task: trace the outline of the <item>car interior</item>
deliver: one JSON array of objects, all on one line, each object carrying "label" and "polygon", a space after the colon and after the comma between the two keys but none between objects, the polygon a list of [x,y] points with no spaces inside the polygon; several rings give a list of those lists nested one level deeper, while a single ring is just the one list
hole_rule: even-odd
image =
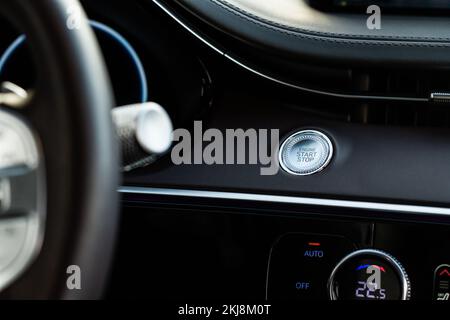
[{"label": "car interior", "polygon": [[[450,2],[441,0],[18,0],[2,0],[0,10],[0,299],[140,299],[186,301],[258,301],[264,306],[272,301],[395,300],[450,301]],[[263,308],[237,308],[241,314],[264,314]]]}]

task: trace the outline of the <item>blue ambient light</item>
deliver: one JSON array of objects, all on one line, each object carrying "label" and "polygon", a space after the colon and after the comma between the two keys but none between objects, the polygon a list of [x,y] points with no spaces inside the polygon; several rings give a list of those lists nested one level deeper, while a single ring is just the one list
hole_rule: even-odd
[{"label": "blue ambient light", "polygon": [[[141,92],[141,102],[143,103],[148,101],[148,91],[147,78],[146,73],[140,58],[135,50],[129,42],[120,34],[116,31],[110,27],[102,23],[96,21],[90,20],[89,22],[92,28],[96,30],[104,33],[112,38],[120,44],[126,51],[129,55],[133,62],[140,80]],[[0,75],[4,69],[4,68],[11,57],[17,49],[21,47],[24,43],[26,39],[26,35],[21,35],[7,48],[0,58]]]}]

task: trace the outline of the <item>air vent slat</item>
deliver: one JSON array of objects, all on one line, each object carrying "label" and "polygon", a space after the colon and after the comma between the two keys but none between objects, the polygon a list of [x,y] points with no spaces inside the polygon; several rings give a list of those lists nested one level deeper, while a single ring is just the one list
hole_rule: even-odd
[{"label": "air vent slat", "polygon": [[450,127],[450,72],[446,71],[437,72],[413,71],[385,71],[381,70],[365,71],[357,71],[353,70],[354,90],[367,94],[372,95],[382,94],[390,96],[430,97],[429,103],[409,103],[403,102],[397,103],[369,102],[361,102],[353,112],[352,122],[367,124],[374,124],[392,126],[409,126]]}]

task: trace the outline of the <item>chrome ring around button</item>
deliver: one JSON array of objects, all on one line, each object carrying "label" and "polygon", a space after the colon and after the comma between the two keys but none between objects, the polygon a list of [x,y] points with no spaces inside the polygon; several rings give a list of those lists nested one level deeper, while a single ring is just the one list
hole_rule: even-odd
[{"label": "chrome ring around button", "polygon": [[315,130],[304,130],[295,133],[288,137],[283,143],[280,149],[279,156],[280,165],[285,171],[291,174],[304,176],[313,174],[323,170],[331,161],[333,154],[333,146],[331,140],[324,134]]}]

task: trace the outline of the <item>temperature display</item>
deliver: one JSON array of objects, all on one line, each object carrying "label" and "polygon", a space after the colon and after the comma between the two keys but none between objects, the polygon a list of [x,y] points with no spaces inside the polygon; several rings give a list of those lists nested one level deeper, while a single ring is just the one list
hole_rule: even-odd
[{"label": "temperature display", "polygon": [[334,270],[330,278],[329,285],[330,298],[334,300],[404,300],[409,298],[409,283],[408,278],[402,267],[395,259],[381,251],[373,250],[360,250],[349,255],[342,260]]},{"label": "temperature display", "polygon": [[386,289],[382,288],[382,283],[381,279],[382,277],[382,273],[386,272],[385,268],[377,265],[361,265],[355,270],[358,272],[362,272],[361,278],[367,277],[367,280],[357,282],[357,287],[355,291],[355,297],[358,298],[377,299],[382,300],[386,299]]}]

